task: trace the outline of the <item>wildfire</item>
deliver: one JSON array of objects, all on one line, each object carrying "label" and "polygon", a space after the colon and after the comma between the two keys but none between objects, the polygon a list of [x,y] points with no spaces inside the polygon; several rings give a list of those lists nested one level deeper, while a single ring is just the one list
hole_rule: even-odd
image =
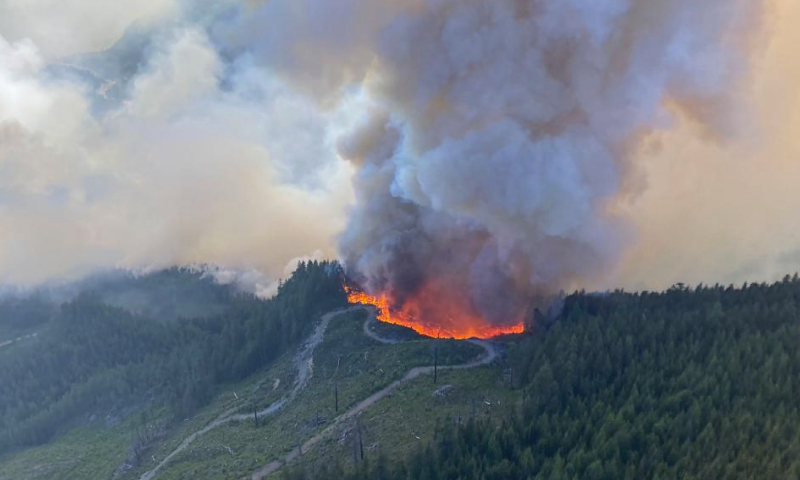
[{"label": "wildfire", "polygon": [[[472,338],[488,339],[502,335],[523,333],[525,324],[521,321],[512,325],[495,325],[474,314],[465,313],[468,309],[458,308],[457,303],[434,289],[414,299],[406,301],[401,308],[393,308],[385,295],[373,296],[345,285],[345,289],[350,303],[374,306],[377,310],[377,319],[382,322],[407,327],[422,335],[437,338],[467,339]],[[460,312],[453,316],[453,312]],[[427,321],[423,318],[432,319]]]}]

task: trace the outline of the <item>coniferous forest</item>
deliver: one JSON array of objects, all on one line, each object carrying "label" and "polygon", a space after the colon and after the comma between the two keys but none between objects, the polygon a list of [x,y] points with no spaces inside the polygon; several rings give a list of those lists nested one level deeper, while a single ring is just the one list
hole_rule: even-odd
[{"label": "coniferous forest", "polygon": [[439,418],[435,440],[401,461],[389,461],[385,455],[370,457],[353,471],[350,465],[325,465],[321,471],[309,472],[299,468],[283,473],[286,479],[408,480],[603,479],[800,479],[800,416],[798,400],[800,376],[800,282],[796,275],[774,284],[747,284],[739,288],[721,286],[689,288],[680,284],[663,293],[628,293],[620,291],[601,295],[582,292],[567,297],[562,314],[554,321],[539,320],[532,334],[511,346],[508,357],[518,379],[521,401],[497,420]]},{"label": "coniferous forest", "polygon": [[[346,304],[339,264],[327,262],[302,262],[292,277],[280,285],[277,296],[267,301],[215,282],[210,276],[187,269],[175,268],[140,277],[128,276],[83,285],[67,295],[33,294],[24,298],[10,297],[0,300],[0,326],[10,331],[23,326],[37,330],[37,341],[0,350],[0,452],[42,444],[82,415],[151,402],[168,405],[177,420],[189,416],[211,399],[215,386],[245,378],[293,348],[309,334],[319,314]],[[182,316],[186,311],[198,316]],[[64,301],[53,298],[68,295]]]},{"label": "coniferous forest", "polygon": [[[800,477],[800,414],[796,400],[800,355],[800,279],[796,276],[768,285],[674,287],[664,292],[575,293],[567,297],[558,316],[536,315],[528,334],[504,340],[504,363],[510,371],[518,402],[492,417],[437,417],[434,410],[429,421],[436,424],[434,438],[401,459],[379,449],[354,467],[344,459],[324,463],[320,470],[299,464],[279,473],[288,480],[418,480],[583,479],[780,479]],[[247,377],[297,346],[311,331],[320,314],[346,305],[341,270],[337,263],[308,262],[280,286],[278,295],[267,302],[190,270],[177,268],[142,276],[126,276],[80,287],[68,295],[10,296],[0,300],[0,327],[10,332],[24,328],[38,332],[37,340],[0,350],[0,451],[8,452],[44,443],[93,413],[153,403],[166,406],[176,421],[191,416],[210,401],[220,387]]]}]

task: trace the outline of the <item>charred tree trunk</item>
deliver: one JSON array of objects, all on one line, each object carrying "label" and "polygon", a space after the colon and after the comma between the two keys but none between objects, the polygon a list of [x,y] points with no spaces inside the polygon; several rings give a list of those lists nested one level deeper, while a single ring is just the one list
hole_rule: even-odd
[{"label": "charred tree trunk", "polygon": [[357,439],[355,434],[354,433],[352,437],[353,457],[354,461],[354,465],[358,465],[358,456],[357,443]]},{"label": "charred tree trunk", "polygon": [[341,358],[341,354],[337,359],[337,365],[334,374],[334,385],[335,407],[335,413],[339,414],[338,413],[338,408],[339,404],[338,399],[338,371],[340,366]]},{"label": "charred tree trunk", "polygon": [[358,439],[360,455],[361,460],[363,461],[364,459],[364,452],[363,443],[362,432],[359,419],[357,416],[356,421],[356,423]]},{"label": "charred tree trunk", "polygon": [[438,380],[438,348],[439,350],[438,340],[437,340],[435,345],[434,352],[434,384],[436,384]]},{"label": "charred tree trunk", "polygon": [[259,426],[259,423],[257,407],[255,401],[254,397],[252,401],[252,405],[254,416],[254,423],[256,428],[260,427]]}]

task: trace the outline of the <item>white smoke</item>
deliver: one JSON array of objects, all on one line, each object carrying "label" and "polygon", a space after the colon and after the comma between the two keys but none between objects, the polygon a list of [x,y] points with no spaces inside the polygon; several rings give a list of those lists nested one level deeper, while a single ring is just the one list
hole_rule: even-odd
[{"label": "white smoke", "polygon": [[[213,263],[236,270],[256,266],[274,281],[292,259],[335,252],[331,240],[340,229],[339,250],[351,275],[372,290],[390,291],[399,300],[432,281],[445,282],[488,317],[502,322],[514,316],[531,294],[602,282],[635,237],[620,204],[645,187],[638,164],[644,140],[690,120],[709,138],[721,141],[738,135],[749,112],[742,86],[747,84],[754,41],[767,0],[379,0],[181,0],[150,0],[122,6],[90,0],[0,0],[0,267],[0,279],[25,283],[105,267],[135,267],[181,263]],[[349,182],[354,168],[355,203],[345,224],[345,205],[353,200]]]},{"label": "white smoke", "polygon": [[[104,80],[98,85],[93,71],[76,68],[82,57],[49,62],[33,41],[23,40],[12,43],[0,38],[0,231],[0,282],[32,283],[55,277],[80,276],[100,268],[135,268],[211,262],[230,268],[257,268],[277,280],[288,260],[310,254],[325,246],[340,226],[350,194],[348,184],[349,170],[334,154],[333,113],[324,112],[267,71],[253,67],[247,58],[224,59],[201,26],[168,26],[149,34],[159,41],[136,52],[110,50],[86,63],[102,68],[128,62],[130,56],[138,58],[130,76]],[[116,100],[102,97],[110,81],[116,82]]]},{"label": "white smoke", "polygon": [[8,42],[15,42],[26,39],[36,44],[37,48],[46,58],[50,59],[82,53],[103,50],[111,46],[133,22],[153,20],[176,14],[180,0],[140,0],[125,2],[111,2],[104,0],[0,0],[0,33]]},{"label": "white smoke", "polygon": [[[611,269],[628,239],[624,219],[615,218],[609,209],[634,179],[637,146],[646,134],[668,128],[678,110],[720,137],[735,133],[743,108],[737,93],[749,65],[744,50],[748,42],[746,33],[756,28],[764,2],[723,0],[659,2],[642,0],[576,1],[500,1],[444,0],[433,2],[384,2],[391,15],[376,15],[367,28],[362,23],[356,33],[365,37],[355,45],[338,40],[355,16],[331,17],[333,36],[303,36],[302,52],[326,52],[322,78],[334,78],[330,88],[337,88],[341,78],[363,78],[366,91],[378,115],[340,143],[340,150],[362,166],[356,178],[357,204],[339,244],[350,274],[372,291],[388,291],[401,300],[434,281],[445,281],[451,288],[469,296],[478,312],[492,319],[513,321],[532,292],[550,292],[597,278]],[[271,2],[265,11],[325,12],[317,2]],[[310,17],[282,26],[288,32],[305,32],[323,18]],[[332,72],[325,63],[340,58],[369,58],[369,62],[342,62]],[[375,9],[374,2],[342,2],[352,11]],[[277,64],[285,76],[297,76],[296,64]],[[272,61],[274,52],[266,50],[266,61]]]}]

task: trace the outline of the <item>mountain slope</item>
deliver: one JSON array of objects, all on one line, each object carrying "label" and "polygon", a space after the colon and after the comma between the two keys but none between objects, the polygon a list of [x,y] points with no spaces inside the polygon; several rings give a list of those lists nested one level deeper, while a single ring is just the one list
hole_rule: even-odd
[{"label": "mountain slope", "polygon": [[421,446],[405,459],[358,464],[356,469],[329,464],[312,476],[298,469],[286,478],[403,479],[622,479],[797,478],[800,474],[800,414],[797,407],[797,379],[800,372],[800,282],[796,276],[775,284],[689,289],[680,285],[663,293],[590,295],[579,293],[568,297],[562,316],[554,324],[540,323],[538,334],[517,344],[512,365],[522,388],[519,405],[498,421],[472,418],[464,422],[443,422],[432,444]]}]

